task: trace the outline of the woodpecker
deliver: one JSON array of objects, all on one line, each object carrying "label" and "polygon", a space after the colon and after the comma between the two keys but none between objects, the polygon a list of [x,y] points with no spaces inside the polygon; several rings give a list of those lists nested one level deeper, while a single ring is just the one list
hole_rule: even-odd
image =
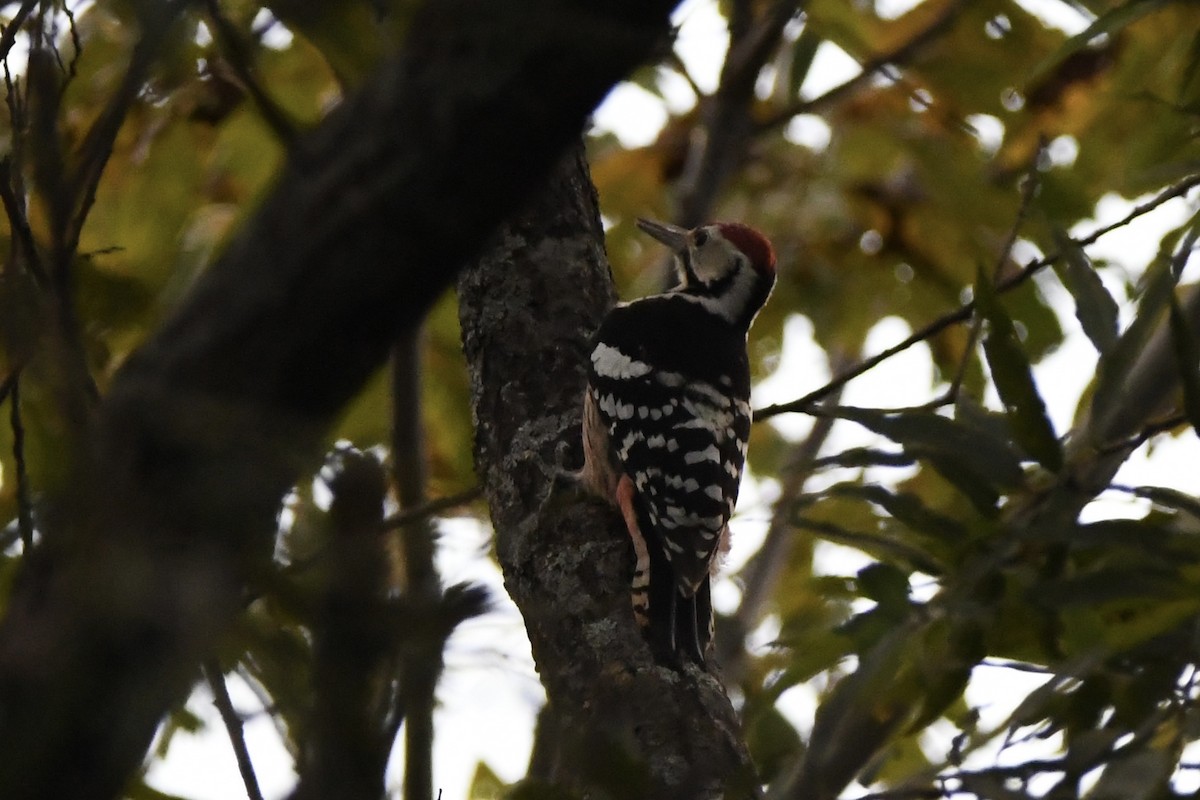
[{"label": "woodpecker", "polygon": [[584,465],[581,477],[585,485],[620,509],[636,555],[631,591],[634,615],[659,660],[677,664],[680,654],[703,666],[712,635],[710,581],[721,551],[728,548],[728,523],[736,503],[751,428],[750,375],[746,344],[749,327],[776,282],[775,254],[767,238],[746,224],[715,222],[691,230],[639,218],[638,228],[673,250],[678,285],[670,291],[619,304],[609,312],[593,338],[583,416]]}]

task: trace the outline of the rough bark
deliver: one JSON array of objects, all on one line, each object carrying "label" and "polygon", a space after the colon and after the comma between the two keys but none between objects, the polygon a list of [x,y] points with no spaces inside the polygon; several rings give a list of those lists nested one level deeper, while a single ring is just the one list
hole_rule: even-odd
[{"label": "rough bark", "polygon": [[90,456],[50,525],[55,548],[30,558],[0,625],[0,782],[5,798],[114,797],[141,760],[162,713],[183,695],[239,608],[244,585],[269,549],[279,498],[318,454],[322,435],[344,405],[382,363],[392,340],[414,325],[506,214],[541,182],[599,99],[667,36],[671,0],[628,0],[598,4],[566,0],[510,0],[504,3],[430,0],[412,23],[409,47],[298,145],[270,195],[181,307],[125,365],[97,411]]},{"label": "rough bark", "polygon": [[588,340],[614,299],[594,192],[581,151],[574,153],[527,208],[507,223],[486,255],[462,273],[458,283],[460,311],[476,427],[475,456],[496,529],[496,545],[507,588],[523,614],[535,658],[561,733],[558,753],[538,760],[554,766],[552,780],[587,797],[665,798],[750,797],[757,793],[757,782],[732,707],[718,679],[691,666],[682,672],[655,664],[633,621],[629,595],[632,555],[618,513],[554,477],[561,461],[577,467],[582,460],[579,430]]}]

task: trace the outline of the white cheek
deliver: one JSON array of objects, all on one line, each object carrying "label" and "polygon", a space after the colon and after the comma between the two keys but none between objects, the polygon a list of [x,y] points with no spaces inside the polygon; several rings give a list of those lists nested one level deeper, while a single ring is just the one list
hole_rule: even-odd
[{"label": "white cheek", "polygon": [[717,248],[710,247],[694,253],[693,260],[694,271],[701,282],[709,284],[722,278],[726,275],[733,263],[725,253],[718,252]]}]

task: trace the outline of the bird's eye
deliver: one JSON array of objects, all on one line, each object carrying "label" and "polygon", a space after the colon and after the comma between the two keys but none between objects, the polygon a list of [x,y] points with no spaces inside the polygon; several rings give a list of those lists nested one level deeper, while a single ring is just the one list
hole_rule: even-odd
[{"label": "bird's eye", "polygon": [[709,235],[707,231],[703,230],[699,230],[694,234],[693,239],[694,245],[698,247],[702,246],[709,240]]}]

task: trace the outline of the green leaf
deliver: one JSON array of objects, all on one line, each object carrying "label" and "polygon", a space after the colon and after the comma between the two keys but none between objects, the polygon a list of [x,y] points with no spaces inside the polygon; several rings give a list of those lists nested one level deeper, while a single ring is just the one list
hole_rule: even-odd
[{"label": "green leaf", "polygon": [[468,795],[473,800],[501,800],[506,794],[507,786],[485,762],[479,762],[472,780]]},{"label": "green leaf", "polygon": [[1154,504],[1186,513],[1195,519],[1200,521],[1200,502],[1195,497],[1170,488],[1150,486],[1142,486],[1131,489],[1134,495],[1150,500]]},{"label": "green leaf", "polygon": [[1137,599],[1178,597],[1189,588],[1174,571],[1160,567],[1120,567],[1102,569],[1065,579],[1042,582],[1031,589],[1031,599],[1040,604],[1057,608],[1088,606],[1104,603]]},{"label": "green leaf", "polygon": [[1097,37],[1103,35],[1112,36],[1139,19],[1169,4],[1175,0],[1131,0],[1102,14],[1084,30],[1068,38],[1059,49],[1042,61],[1034,70],[1031,82],[1035,82],[1071,55],[1087,46]]},{"label": "green leaf", "polygon": [[746,736],[747,744],[762,781],[769,781],[782,772],[802,749],[802,742],[798,733],[789,721],[773,705],[757,712],[746,722]]},{"label": "green leaf", "polygon": [[988,332],[983,341],[984,351],[999,395],[1006,409],[1015,440],[1031,456],[1048,469],[1056,472],[1062,467],[1063,459],[1062,447],[1047,416],[1045,406],[1034,382],[1029,362],[1022,348],[1013,323],[997,297],[989,276],[980,268],[975,287],[975,297],[978,308],[988,323]]},{"label": "green leaf", "polygon": [[813,463],[813,469],[817,470],[829,468],[862,468],[876,466],[901,467],[911,466],[916,462],[915,458],[903,452],[892,452],[873,448],[862,447],[848,449],[839,453],[817,459]]},{"label": "green leaf", "polygon": [[343,83],[352,86],[360,84],[382,58],[392,51],[403,38],[416,3],[405,0],[386,0],[379,2],[364,0],[318,0],[272,0],[269,4],[271,11],[290,29],[305,37],[322,53]]},{"label": "green leaf", "polygon": [[1053,266],[1057,275],[1074,299],[1076,316],[1084,332],[1101,355],[1109,353],[1118,341],[1118,306],[1103,284],[1086,254],[1063,230],[1056,228],[1053,235],[1062,256]]},{"label": "green leaf", "polygon": [[1095,785],[1087,796],[1093,800],[1154,800],[1175,795],[1169,789],[1169,781],[1177,766],[1177,755],[1170,747],[1171,738],[1155,736],[1146,746],[1109,762]]},{"label": "green leaf", "polygon": [[1159,254],[1146,270],[1143,290],[1135,317],[1110,352],[1098,364],[1096,385],[1085,430],[1082,435],[1092,446],[1107,447],[1111,421],[1122,404],[1125,393],[1125,383],[1133,366],[1141,355],[1160,321],[1162,312],[1171,300],[1175,281],[1171,268],[1171,247],[1182,231],[1178,229],[1164,237]]},{"label": "green leaf", "polygon": [[876,557],[898,562],[930,575],[942,575],[945,569],[927,553],[922,550],[898,540],[893,536],[872,532],[850,530],[835,523],[818,520],[797,515],[793,520],[793,525],[813,531],[827,541],[856,548]]},{"label": "green leaf", "polygon": [[1182,389],[1184,411],[1194,431],[1200,436],[1200,350],[1197,346],[1195,334],[1176,296],[1172,294],[1170,299],[1169,316],[1172,342],[1179,372]]},{"label": "green leaf", "polygon": [[792,46],[788,79],[790,97],[794,99],[799,96],[800,90],[809,73],[818,48],[823,40],[810,27],[806,26]]},{"label": "green leaf", "polygon": [[827,491],[831,494],[848,494],[860,497],[882,507],[893,517],[913,530],[939,540],[957,543],[964,541],[968,536],[966,528],[956,520],[941,514],[927,507],[917,495],[906,492],[895,493],[879,485],[870,484],[864,485],[848,483],[835,485]]},{"label": "green leaf", "polygon": [[878,603],[881,608],[907,610],[909,603],[909,584],[908,575],[903,571],[891,565],[877,562],[869,565],[859,571],[857,577],[858,586],[862,595]]},{"label": "green leaf", "polygon": [[902,445],[909,455],[928,460],[949,480],[957,485],[960,478],[969,477],[999,489],[1015,489],[1023,484],[1024,476],[1019,457],[1005,441],[982,430],[970,427],[929,411],[890,413],[872,409],[840,407],[826,412],[835,416],[851,420]]}]

